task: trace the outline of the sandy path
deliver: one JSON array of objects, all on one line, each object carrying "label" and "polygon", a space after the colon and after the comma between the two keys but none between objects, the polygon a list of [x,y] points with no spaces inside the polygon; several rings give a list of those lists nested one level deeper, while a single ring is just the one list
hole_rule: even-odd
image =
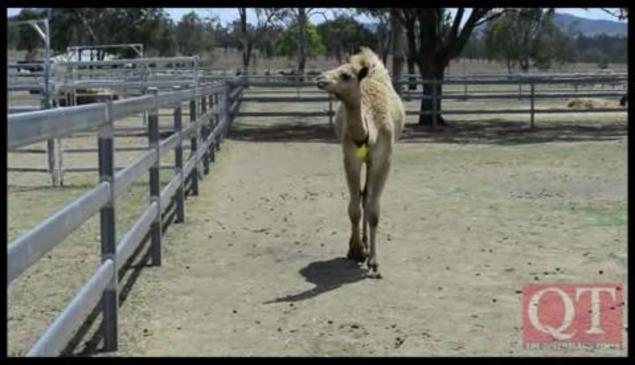
[{"label": "sandy path", "polygon": [[[626,141],[563,143],[518,146],[402,143],[398,147],[394,168],[384,195],[379,234],[379,257],[384,280],[364,279],[364,270],[344,259],[348,237],[347,199],[338,146],[330,142],[326,132],[309,136],[311,129],[286,127],[287,141],[271,130],[239,129],[251,127],[237,120],[238,137],[223,145],[222,157],[211,176],[202,184],[200,196],[187,201],[187,225],[173,225],[167,234],[164,267],[145,269],[121,312],[121,348],[117,355],[149,356],[352,355],[624,355],[627,350],[525,350],[521,343],[521,287],[526,282],[626,282],[626,221],[620,221],[626,192],[625,165],[616,155],[625,153]],[[618,209],[618,222],[602,223],[600,215]]]}]

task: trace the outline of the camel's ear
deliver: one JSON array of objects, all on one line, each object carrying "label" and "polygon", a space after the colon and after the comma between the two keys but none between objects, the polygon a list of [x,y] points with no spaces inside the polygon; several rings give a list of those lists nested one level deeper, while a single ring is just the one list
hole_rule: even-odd
[{"label": "camel's ear", "polygon": [[362,67],[358,73],[358,82],[361,82],[362,79],[367,76],[369,71],[368,67]]}]

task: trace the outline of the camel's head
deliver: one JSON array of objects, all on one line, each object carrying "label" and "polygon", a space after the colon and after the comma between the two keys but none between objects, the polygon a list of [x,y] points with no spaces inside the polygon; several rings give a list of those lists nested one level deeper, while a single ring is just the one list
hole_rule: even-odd
[{"label": "camel's head", "polygon": [[333,69],[323,72],[317,79],[317,87],[335,95],[339,100],[353,102],[359,102],[361,97],[360,84],[362,80],[368,73],[368,67],[361,67],[353,63],[347,63]]}]

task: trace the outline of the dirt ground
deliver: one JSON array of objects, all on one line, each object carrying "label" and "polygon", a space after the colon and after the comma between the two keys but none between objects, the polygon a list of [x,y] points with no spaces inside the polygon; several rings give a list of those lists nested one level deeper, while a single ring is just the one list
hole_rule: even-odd
[{"label": "dirt ground", "polygon": [[[377,246],[382,280],[365,278],[365,268],[346,260],[349,229],[346,186],[339,148],[324,118],[239,118],[215,165],[200,187],[200,195],[186,200],[186,224],[171,224],[166,234],[162,267],[135,266],[120,311],[120,350],[114,354],[86,350],[96,341],[84,338],[73,352],[92,356],[472,356],[626,356],[626,328],[623,348],[617,349],[529,349],[522,346],[521,288],[527,283],[626,283],[626,151],[626,115],[617,114],[539,115],[537,131],[526,130],[527,116],[496,116],[490,119],[449,117],[450,127],[434,132],[409,125],[395,151],[393,167],[381,203]],[[21,276],[8,290],[8,354],[22,356],[94,271],[100,254],[96,217]],[[95,175],[69,176],[67,188],[49,188],[44,176],[10,173],[8,191],[9,239],[13,239],[93,185]],[[148,202],[145,180],[134,186],[117,207],[118,237],[129,228]],[[241,110],[322,110],[322,105],[244,103]]]}]

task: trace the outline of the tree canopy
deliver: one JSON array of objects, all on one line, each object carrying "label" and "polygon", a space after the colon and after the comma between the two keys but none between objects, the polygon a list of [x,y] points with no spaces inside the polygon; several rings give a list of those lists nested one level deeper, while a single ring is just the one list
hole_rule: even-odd
[{"label": "tree canopy", "polygon": [[334,19],[323,22],[317,26],[317,31],[323,40],[329,40],[324,42],[326,56],[333,56],[337,58],[340,63],[345,55],[356,52],[360,46],[367,46],[373,49],[377,49],[377,38],[366,28],[360,23],[355,20],[352,16],[340,15]]},{"label": "tree canopy", "polygon": [[[299,27],[297,22],[290,25],[279,37],[276,43],[276,50],[279,55],[290,57],[296,55],[299,49],[296,39]],[[317,28],[308,21],[305,26],[307,39],[306,42],[306,56],[313,57],[319,54],[324,53],[325,49],[322,39],[316,29]]]}]

